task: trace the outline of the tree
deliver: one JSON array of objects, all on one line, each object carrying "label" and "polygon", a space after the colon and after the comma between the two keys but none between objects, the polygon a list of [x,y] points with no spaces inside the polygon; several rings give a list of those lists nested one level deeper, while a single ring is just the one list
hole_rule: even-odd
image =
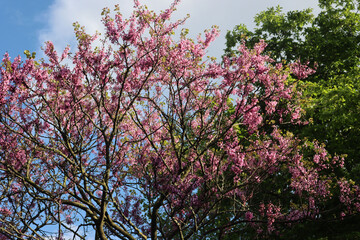
[{"label": "tree", "polygon": [[[359,99],[359,56],[360,48],[359,1],[353,0],[333,0],[329,1],[319,0],[321,11],[317,16],[313,15],[311,9],[283,13],[280,7],[272,8],[258,14],[255,18],[256,28],[251,32],[243,25],[236,26],[233,31],[227,33],[227,43],[226,54],[233,54],[237,51],[233,47],[246,39],[246,44],[249,48],[261,39],[265,40],[268,45],[265,51],[279,61],[294,62],[300,60],[304,62],[309,61],[310,65],[317,64],[316,73],[310,76],[301,83],[303,89],[302,106],[306,113],[306,118],[311,119],[310,124],[297,127],[292,126],[290,130],[300,136],[326,143],[326,149],[332,154],[343,154],[347,155],[345,163],[346,171],[337,172],[338,176],[347,176],[352,179],[358,184],[360,181],[359,177],[360,163],[360,147],[359,102],[355,99]],[[339,222],[334,227],[339,232]],[[325,223],[323,228],[328,228],[329,224]],[[356,230],[360,227],[356,225],[352,228]],[[359,219],[352,221],[359,223]],[[342,225],[343,229],[350,229]],[[333,237],[335,233],[330,233]]]},{"label": "tree", "polygon": [[234,47],[242,41],[246,35],[247,41],[247,46],[252,46],[261,39],[265,39],[268,45],[265,51],[278,61],[285,60],[291,62],[296,61],[299,59],[304,62],[309,61],[311,66],[315,63],[318,65],[316,73],[308,79],[317,82],[321,81],[323,84],[334,85],[331,79],[335,76],[346,74],[353,71],[358,71],[360,47],[358,43],[360,40],[359,32],[360,26],[359,22],[360,16],[358,12],[359,7],[359,1],[355,0],[319,0],[319,7],[323,10],[315,17],[312,13],[312,9],[307,9],[300,11],[290,11],[284,14],[280,6],[276,8],[272,7],[256,15],[254,20],[257,26],[253,32],[249,31],[246,26],[241,24],[236,26],[233,31],[227,33],[227,40],[225,52],[230,53],[234,51]]},{"label": "tree", "polygon": [[[302,122],[298,91],[294,91],[296,82],[289,74],[305,77],[314,71],[296,62],[290,65],[272,64],[273,60],[263,53],[265,42],[259,42],[251,50],[243,45],[239,48],[240,54],[217,63],[214,59],[203,60],[207,47],[219,32],[216,28],[206,31],[204,39],[199,37],[197,42],[187,37],[184,30],[178,40],[173,39],[174,32],[185,20],[170,23],[169,19],[178,1],[158,15],[135,2],[135,12],[129,19],[124,20],[117,6],[113,18],[108,8],[103,10],[103,20],[106,30],[105,38],[96,46],[96,36],[87,35],[84,29],[75,23],[75,31],[78,42],[77,50],[71,54],[68,47],[59,57],[51,42],[46,42],[45,51],[48,60],[35,60],[29,53],[24,63],[19,56],[12,61],[6,53],[2,62],[0,84],[0,239],[61,239],[67,236],[83,239],[94,229],[96,239],[183,239],[228,238],[241,235],[270,237],[299,222],[316,220],[336,208],[335,218],[360,210],[360,190],[352,181],[334,176],[333,172],[343,169],[343,158],[336,156],[331,157],[320,143],[298,139],[290,133],[280,130],[282,124],[297,124]],[[335,202],[334,209],[323,208],[328,201]]]},{"label": "tree", "polygon": [[249,48],[261,39],[265,39],[268,45],[266,52],[279,61],[295,62],[299,59],[318,65],[316,73],[305,80],[303,107],[307,113],[307,118],[315,121],[298,131],[302,136],[325,142],[330,153],[347,154],[346,166],[352,177],[358,181],[359,169],[359,142],[360,130],[358,122],[359,103],[353,100],[358,98],[359,75],[360,29],[359,21],[360,16],[357,10],[359,6],[358,1],[353,0],[339,1],[341,0],[324,1],[320,0],[319,5],[323,10],[314,18],[311,9],[300,11],[291,11],[283,14],[280,7],[272,8],[258,14],[254,19],[258,27],[252,33],[243,25],[236,26],[233,31],[227,33],[227,47],[225,51],[229,54],[235,51],[233,47],[241,42],[243,38],[247,38],[246,43]]}]

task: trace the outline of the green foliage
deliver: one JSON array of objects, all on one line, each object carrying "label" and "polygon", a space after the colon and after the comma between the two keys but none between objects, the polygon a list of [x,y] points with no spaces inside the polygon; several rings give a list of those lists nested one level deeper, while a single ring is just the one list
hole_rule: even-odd
[{"label": "green foliage", "polygon": [[[274,59],[293,62],[299,59],[304,62],[309,61],[310,66],[317,64],[317,72],[304,82],[303,106],[307,112],[307,117],[314,121],[307,126],[292,130],[300,133],[305,137],[325,142],[329,151],[333,154],[347,154],[347,170],[359,169],[360,149],[359,144],[360,140],[359,115],[359,82],[360,27],[359,1],[351,0],[336,0],[328,1],[320,0],[319,5],[323,10],[315,17],[310,9],[283,13],[281,7],[272,7],[256,15],[255,20],[257,27],[253,31],[249,31],[244,24],[236,26],[233,31],[229,31],[226,36],[227,42],[226,54],[230,55],[238,51],[233,48],[245,39],[248,46],[252,46],[261,39],[265,39],[268,45],[266,50]],[[352,173],[353,178],[358,178],[356,173]]]},{"label": "green foliage", "polygon": [[304,50],[301,42],[305,31],[305,26],[312,22],[314,18],[310,8],[302,11],[291,11],[286,14],[282,13],[282,8],[278,5],[276,8],[272,7],[256,15],[254,20],[256,24],[257,28],[252,32],[247,29],[245,25],[239,25],[235,27],[233,31],[226,34],[226,38],[227,42],[225,51],[228,53],[235,52],[232,47],[234,47],[245,38],[247,40],[247,44],[252,46],[261,39],[265,39],[268,46],[266,51],[276,60],[289,59],[295,59],[302,55],[300,52]]},{"label": "green foliage", "polygon": [[359,33],[360,27],[360,15],[357,11],[359,7],[358,1],[350,0],[335,0],[333,1],[319,1],[319,5],[322,9],[318,16],[314,17],[311,9],[307,9],[300,11],[291,11],[283,14],[281,7],[272,7],[256,15],[255,20],[257,27],[253,32],[248,30],[245,25],[239,25],[235,27],[233,31],[229,31],[226,36],[227,42],[225,52],[228,54],[235,52],[234,47],[245,38],[247,38],[247,44],[251,46],[260,39],[265,39],[268,45],[267,51],[275,59],[279,60],[294,61],[298,59],[302,61],[310,61],[310,64],[317,63],[318,65],[317,73],[313,75],[312,80],[323,81],[329,81],[335,75],[346,74],[351,71],[358,71],[358,58],[360,51],[360,37]]},{"label": "green foliage", "polygon": [[[230,55],[237,53],[236,46],[245,41],[247,46],[251,47],[262,38],[267,44],[266,53],[276,60],[286,62],[294,62],[300,59],[301,62],[309,62],[309,66],[317,66],[316,73],[304,81],[299,83],[303,92],[302,105],[306,112],[306,117],[310,120],[308,125],[290,129],[291,131],[311,140],[316,139],[326,144],[326,149],[332,154],[346,155],[346,172],[338,172],[339,177],[345,175],[351,178],[358,184],[360,183],[360,92],[360,59],[360,0],[319,0],[320,13],[315,17],[311,9],[283,13],[281,7],[272,7],[256,15],[254,19],[256,26],[255,30],[250,30],[243,24],[238,25],[231,31],[227,33],[225,54]],[[284,235],[285,239],[290,239],[295,232],[304,235],[304,239],[360,239],[359,226],[359,215],[351,218],[355,223],[349,224],[345,222],[341,224],[337,222],[331,224],[327,222],[316,225],[303,224],[298,226],[296,230]]]},{"label": "green foliage", "polygon": [[261,39],[265,39],[268,45],[266,52],[271,54],[274,59],[279,60],[286,59],[291,60],[296,59],[303,53],[299,53],[304,50],[302,45],[302,40],[305,33],[305,26],[306,26],[315,19],[310,8],[302,11],[291,11],[286,14],[282,13],[282,8],[279,6],[275,7],[272,7],[256,15],[254,19],[257,28],[252,32],[247,29],[245,25],[241,24],[236,26],[233,31],[227,33],[226,38],[227,39],[225,52],[229,54],[237,52],[233,48],[245,38],[248,46],[252,46]]},{"label": "green foliage", "polygon": [[333,153],[343,154],[347,154],[346,163],[346,167],[354,180],[359,183],[360,181],[359,173],[360,131],[360,104],[358,100],[360,96],[359,90],[360,86],[359,76],[347,75],[340,75],[333,78],[336,82],[331,86],[325,86],[319,83],[309,83],[304,95],[308,97],[305,103],[308,116],[312,117],[313,121],[310,125],[302,129],[302,135],[323,140],[327,145],[327,149]]}]

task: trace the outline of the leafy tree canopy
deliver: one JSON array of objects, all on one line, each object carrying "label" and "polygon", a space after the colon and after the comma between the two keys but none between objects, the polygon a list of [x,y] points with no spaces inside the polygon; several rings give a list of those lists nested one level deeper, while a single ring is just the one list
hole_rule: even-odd
[{"label": "leafy tree canopy", "polygon": [[[228,32],[225,52],[227,56],[237,52],[235,46],[243,42],[250,47],[263,38],[268,45],[264,51],[279,61],[288,62],[309,62],[311,66],[316,66],[316,73],[298,83],[303,92],[302,105],[310,122],[307,126],[291,127],[290,131],[310,139],[317,139],[325,144],[331,154],[343,154],[347,155],[345,163],[346,171],[337,172],[338,176],[347,175],[358,183],[360,182],[360,102],[360,78],[359,62],[360,50],[360,5],[358,0],[319,0],[320,13],[315,16],[310,9],[283,13],[281,7],[273,7],[257,14],[255,18],[256,28],[250,32],[245,25],[237,25],[233,30]],[[354,222],[360,222],[356,218]],[[357,225],[352,229],[360,227]],[[343,224],[342,229],[346,229]]]},{"label": "leafy tree canopy", "polygon": [[226,54],[236,53],[235,46],[245,40],[245,44],[250,47],[261,39],[265,40],[268,45],[265,51],[279,61],[295,62],[296,61],[309,62],[311,66],[316,65],[316,73],[305,80],[303,86],[303,106],[307,113],[308,118],[315,121],[300,131],[303,135],[312,139],[317,139],[327,144],[328,150],[332,153],[347,154],[347,166],[349,171],[354,171],[352,177],[358,180],[358,169],[360,146],[356,143],[360,142],[359,115],[359,85],[360,25],[359,2],[354,0],[341,0],[324,1],[320,0],[319,5],[322,10],[317,16],[313,15],[311,9],[283,13],[280,7],[273,7],[256,15],[255,22],[257,26],[253,31],[249,31],[245,25],[239,25],[227,33],[227,43]]}]

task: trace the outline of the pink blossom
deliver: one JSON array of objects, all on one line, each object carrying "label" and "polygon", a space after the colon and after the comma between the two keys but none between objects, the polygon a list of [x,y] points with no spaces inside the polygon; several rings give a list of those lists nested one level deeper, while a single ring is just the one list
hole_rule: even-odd
[{"label": "pink blossom", "polygon": [[245,218],[247,221],[251,221],[254,217],[253,213],[248,211],[248,212],[245,213]]}]

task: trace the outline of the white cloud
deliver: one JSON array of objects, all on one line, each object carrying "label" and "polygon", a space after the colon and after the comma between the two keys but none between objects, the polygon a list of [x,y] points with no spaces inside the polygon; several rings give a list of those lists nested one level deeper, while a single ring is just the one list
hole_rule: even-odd
[{"label": "white cloud", "polygon": [[[58,239],[58,234],[56,234],[54,233],[58,233],[58,231],[57,226],[50,226],[52,227],[47,227],[46,231],[53,232],[54,234],[49,235],[51,236],[44,238],[47,240],[54,240]],[[82,238],[75,236],[75,238],[73,232],[66,230],[65,229],[65,234],[63,234],[63,239],[66,240],[79,240]],[[86,233],[87,234],[86,239],[89,240],[94,240],[95,232],[94,230],[91,230]],[[74,231],[77,231],[79,226],[77,225],[68,225],[66,226],[70,228]],[[81,236],[85,233],[83,231],[78,232]],[[64,232],[64,229],[63,230]]]},{"label": "white cloud", "polygon": [[[253,17],[259,12],[266,9],[267,7],[279,5],[283,6],[285,11],[289,10],[302,9],[310,7],[317,8],[317,0],[254,0],[250,1],[246,0],[182,0],[175,15],[175,19],[184,17],[189,13],[191,17],[186,23],[185,27],[190,29],[191,36],[195,37],[199,33],[213,25],[218,25],[221,31],[221,35],[213,44],[209,49],[209,55],[221,56],[225,47],[225,41],[224,37],[227,30],[230,30],[237,24],[243,23],[251,27],[253,26]],[[47,28],[43,29],[39,35],[39,39],[42,45],[45,41],[49,40],[53,41],[58,50],[62,49],[68,45],[74,43],[74,36],[72,23],[77,21],[86,28],[89,33],[95,33],[95,30],[103,30],[100,13],[105,6],[112,8],[116,4],[120,4],[120,9],[124,16],[129,16],[133,9],[133,0],[108,0],[104,1],[94,0],[55,0],[49,9],[47,14],[48,24]],[[140,0],[140,2],[157,11],[167,8],[172,2],[172,0]]]},{"label": "white cloud", "polygon": [[[79,240],[82,238],[76,237],[74,239],[74,234],[72,232],[68,232],[64,234],[63,237],[64,240]],[[93,231],[87,232],[87,234],[86,239],[89,240],[94,240],[95,238],[94,239],[95,233],[95,231],[91,230]],[[79,226],[73,225],[71,227],[72,230],[76,231],[78,227]],[[82,232],[79,234],[83,234]]]},{"label": "white cloud", "polygon": [[[73,22],[78,22],[85,27],[87,32],[94,34],[97,30],[101,31],[103,28],[101,21],[101,12],[104,7],[109,6],[113,7],[118,1],[114,0],[105,1],[93,0],[55,0],[53,4],[49,8],[47,15],[48,22],[48,26],[40,32],[39,37],[40,44],[43,45],[44,42],[49,40],[53,42],[57,49],[64,49],[68,45],[72,45],[74,42]],[[124,9],[130,9],[133,4],[127,4]]]}]

